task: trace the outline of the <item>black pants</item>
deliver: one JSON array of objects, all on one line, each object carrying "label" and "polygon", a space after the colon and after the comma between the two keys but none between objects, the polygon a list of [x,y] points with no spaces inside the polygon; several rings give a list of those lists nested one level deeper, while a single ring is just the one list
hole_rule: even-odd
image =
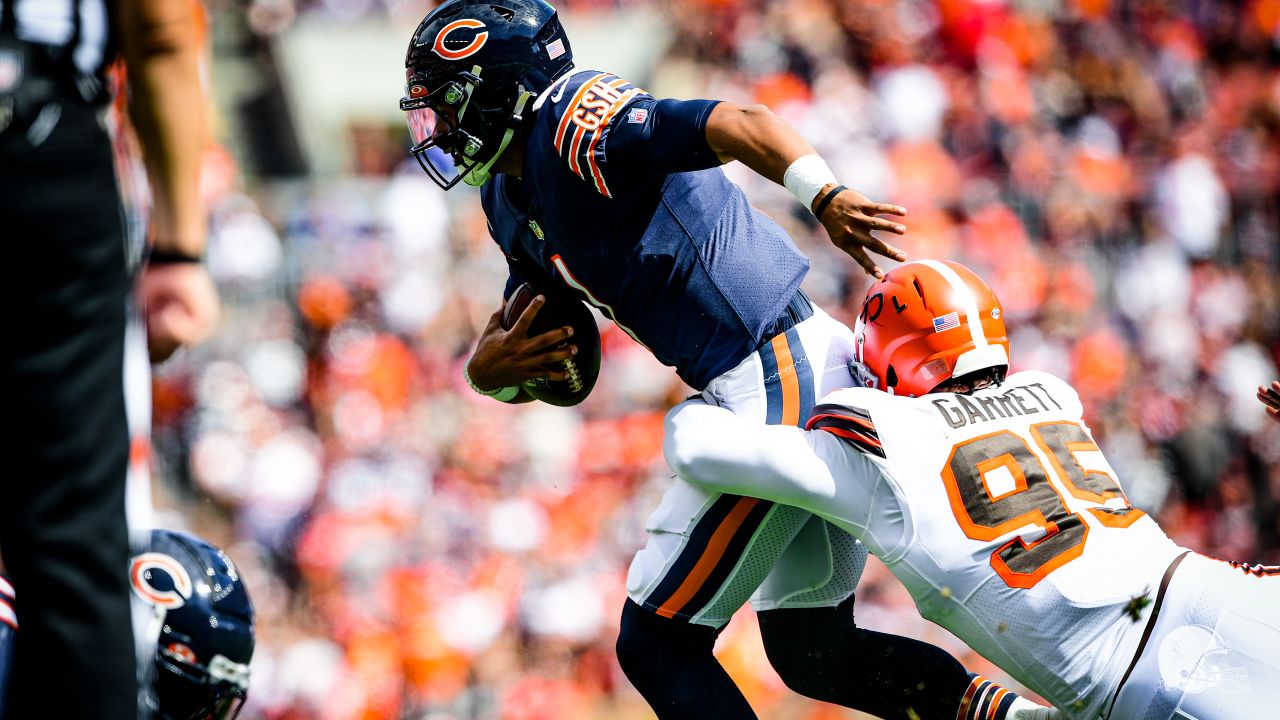
[{"label": "black pants", "polygon": [[67,100],[51,134],[34,148],[20,122],[0,134],[0,314],[4,414],[3,453],[6,468],[0,481],[0,552],[15,587],[20,627],[5,719],[47,718],[136,719],[136,677],[127,574],[129,550],[124,501],[129,442],[123,391],[123,347],[130,279],[126,262],[124,231],[109,140],[89,106]]}]

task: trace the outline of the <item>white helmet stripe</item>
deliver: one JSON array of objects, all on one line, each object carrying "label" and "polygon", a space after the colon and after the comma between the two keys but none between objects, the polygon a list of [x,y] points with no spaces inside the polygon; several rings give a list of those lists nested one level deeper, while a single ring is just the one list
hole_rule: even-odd
[{"label": "white helmet stripe", "polygon": [[966,323],[969,329],[976,349],[985,347],[989,345],[982,326],[981,317],[976,298],[971,290],[953,269],[943,263],[933,260],[923,259],[912,262],[929,267],[942,276],[952,288],[963,309]]}]

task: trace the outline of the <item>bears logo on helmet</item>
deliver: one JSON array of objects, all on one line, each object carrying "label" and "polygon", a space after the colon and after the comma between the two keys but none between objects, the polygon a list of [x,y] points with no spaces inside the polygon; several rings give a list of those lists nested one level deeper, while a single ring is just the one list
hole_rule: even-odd
[{"label": "bears logo on helmet", "polygon": [[401,100],[413,144],[411,152],[434,182],[446,190],[461,182],[479,187],[490,178],[493,165],[535,116],[534,99],[573,66],[572,51],[553,7],[541,0],[449,0],[427,14],[414,33],[406,57],[406,94]]},{"label": "bears logo on helmet", "polygon": [[[167,609],[181,608],[191,596],[193,591],[192,581],[182,564],[169,555],[155,552],[146,552],[133,557],[130,569],[130,583],[135,593],[150,604]],[[157,576],[162,572],[167,579],[162,579]]]},{"label": "bears logo on helmet", "polygon": [[[447,60],[459,60],[475,54],[483,47],[489,36],[488,31],[478,31],[486,27],[484,23],[472,18],[464,18],[450,23],[440,30],[436,37],[432,47],[434,53]],[[466,43],[462,48],[450,49],[449,43]],[[448,37],[452,34],[456,34],[453,38]]]}]

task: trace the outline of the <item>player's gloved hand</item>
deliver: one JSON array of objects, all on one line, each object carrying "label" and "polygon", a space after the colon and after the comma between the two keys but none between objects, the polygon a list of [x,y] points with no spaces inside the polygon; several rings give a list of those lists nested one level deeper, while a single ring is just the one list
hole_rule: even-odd
[{"label": "player's gloved hand", "polygon": [[[869,253],[873,253],[900,261],[905,261],[907,257],[903,251],[886,243],[871,233],[876,230],[902,235],[906,232],[905,225],[878,216],[883,215],[905,216],[907,209],[896,205],[874,202],[850,187],[836,195],[822,211],[819,219],[835,245],[849,255],[869,274],[879,279],[884,274]],[[815,198],[812,210],[816,210],[821,201],[836,186],[832,184],[823,188]]]},{"label": "player's gloved hand", "polygon": [[1270,387],[1259,386],[1257,393],[1257,397],[1266,407],[1268,413],[1273,420],[1280,422],[1280,381],[1273,381]]},{"label": "player's gloved hand", "polygon": [[502,311],[494,312],[486,326],[468,366],[468,373],[473,383],[482,390],[492,390],[519,385],[531,379],[540,378],[561,381],[567,379],[567,373],[556,364],[577,354],[577,347],[571,344],[557,348],[558,344],[572,336],[572,327],[564,326],[530,337],[529,329],[540,308],[545,304],[545,297],[537,296],[526,308],[509,331],[502,329],[501,322]]},{"label": "player's gloved hand", "polygon": [[160,362],[168,358],[180,347],[201,342],[212,333],[219,315],[219,305],[217,291],[205,265],[195,262],[185,263],[147,264],[142,270],[138,283],[138,294],[145,316],[149,354],[152,362]]}]

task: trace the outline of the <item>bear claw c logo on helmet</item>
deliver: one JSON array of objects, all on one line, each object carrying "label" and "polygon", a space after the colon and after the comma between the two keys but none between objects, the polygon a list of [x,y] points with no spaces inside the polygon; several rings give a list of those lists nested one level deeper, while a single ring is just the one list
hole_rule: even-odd
[{"label": "bear claw c logo on helmet", "polygon": [[[141,598],[154,605],[170,610],[182,607],[192,595],[193,591],[192,581],[185,568],[174,558],[164,553],[148,552],[135,556],[132,561],[130,571],[130,579],[133,589]],[[163,571],[169,578],[169,583],[161,583],[159,587],[152,583],[152,574],[157,571]]]},{"label": "bear claw c logo on helmet", "polygon": [[[446,60],[459,60],[474,54],[480,50],[487,40],[489,33],[479,29],[486,28],[485,24],[477,19],[465,18],[450,23],[443,27],[437,35],[432,46],[432,51],[437,55]],[[467,31],[476,31],[463,48],[451,49],[445,43],[466,42]],[[464,31],[454,38],[447,37],[452,33],[460,30]]]}]

